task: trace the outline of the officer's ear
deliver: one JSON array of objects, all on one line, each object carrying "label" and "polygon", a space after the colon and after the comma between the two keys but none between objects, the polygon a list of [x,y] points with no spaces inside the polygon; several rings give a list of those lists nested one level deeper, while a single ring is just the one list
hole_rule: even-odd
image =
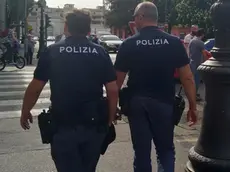
[{"label": "officer's ear", "polygon": [[68,27],[65,21],[64,28],[64,33],[68,33]]},{"label": "officer's ear", "polygon": [[143,16],[142,14],[138,16],[139,21],[140,20],[143,20],[144,16],[144,14]]}]

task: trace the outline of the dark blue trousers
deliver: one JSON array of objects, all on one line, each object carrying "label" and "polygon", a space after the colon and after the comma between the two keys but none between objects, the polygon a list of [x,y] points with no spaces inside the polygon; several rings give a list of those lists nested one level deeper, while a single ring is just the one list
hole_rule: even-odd
[{"label": "dark blue trousers", "polygon": [[174,172],[175,160],[175,155],[173,138],[174,134],[173,116],[173,106],[159,101],[151,98],[141,97],[134,97],[130,102],[130,110],[128,116],[130,126],[134,152],[135,152],[134,163],[134,172],[152,172],[151,159],[151,155],[152,141],[154,142],[156,150],[158,162],[158,172],[162,171],[165,172]]},{"label": "dark blue trousers", "polygon": [[51,145],[51,154],[55,164],[58,172],[96,172],[96,166],[98,162],[100,156],[101,148],[102,143],[105,137],[106,133],[99,131],[97,127],[93,128],[88,128],[83,126],[79,126],[74,128],[63,128],[59,129],[57,133],[54,136],[53,141]]}]

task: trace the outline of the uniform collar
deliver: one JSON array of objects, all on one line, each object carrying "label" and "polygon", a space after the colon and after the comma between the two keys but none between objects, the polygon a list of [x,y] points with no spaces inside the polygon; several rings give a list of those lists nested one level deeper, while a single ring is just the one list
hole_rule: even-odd
[{"label": "uniform collar", "polygon": [[158,26],[147,26],[143,28],[139,31],[141,32],[145,31],[149,31],[158,30],[159,29]]},{"label": "uniform collar", "polygon": [[86,36],[69,36],[65,39],[67,40],[74,41],[84,41],[88,40]]}]

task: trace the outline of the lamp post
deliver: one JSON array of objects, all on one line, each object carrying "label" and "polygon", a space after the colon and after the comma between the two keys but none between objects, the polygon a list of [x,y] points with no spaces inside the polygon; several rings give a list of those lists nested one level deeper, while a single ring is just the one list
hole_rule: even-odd
[{"label": "lamp post", "polygon": [[105,0],[103,0],[103,25],[105,29],[106,24],[105,21],[106,21],[105,18]]},{"label": "lamp post", "polygon": [[[24,23],[24,58],[25,56],[27,60],[28,58],[27,59],[28,53],[28,38],[27,31],[28,33],[27,19],[28,13],[27,15],[28,4],[28,0],[24,0],[25,5],[24,3],[24,11],[25,9],[24,13],[25,12],[24,16],[25,14]],[[28,64],[28,61],[27,62]]]},{"label": "lamp post", "polygon": [[40,30],[39,34],[40,32],[39,43],[39,49],[37,54],[37,58],[41,57],[40,56],[40,54],[43,50],[45,45],[44,34],[44,9],[46,5],[46,4],[45,0],[39,0],[38,3],[39,8],[40,6],[41,11],[40,26]]},{"label": "lamp post", "polygon": [[188,172],[230,172],[230,133],[229,135],[230,127],[230,20],[226,20],[226,16],[230,16],[230,0],[219,0],[211,6],[211,14],[212,20],[214,24],[215,30],[215,45],[211,52],[212,52],[213,57],[201,65],[200,65],[198,69],[202,75],[206,88],[206,95],[205,99],[206,103],[204,107],[203,121],[200,135],[198,141],[194,147],[190,149],[189,154],[189,161],[187,164],[185,171]]},{"label": "lamp post", "polygon": [[164,18],[165,22],[165,31],[168,32],[168,26],[167,28],[168,24],[168,0],[165,0],[165,17],[164,15],[165,19]]},{"label": "lamp post", "polygon": [[6,21],[6,0],[0,0],[0,31],[1,29],[4,30],[5,29]]}]

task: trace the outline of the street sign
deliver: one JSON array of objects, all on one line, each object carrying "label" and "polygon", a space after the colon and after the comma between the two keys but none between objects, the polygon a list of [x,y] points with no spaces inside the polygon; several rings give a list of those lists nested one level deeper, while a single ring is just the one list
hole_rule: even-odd
[{"label": "street sign", "polygon": [[130,29],[133,35],[139,32],[138,31],[137,29],[134,21],[130,21],[129,24]]}]

